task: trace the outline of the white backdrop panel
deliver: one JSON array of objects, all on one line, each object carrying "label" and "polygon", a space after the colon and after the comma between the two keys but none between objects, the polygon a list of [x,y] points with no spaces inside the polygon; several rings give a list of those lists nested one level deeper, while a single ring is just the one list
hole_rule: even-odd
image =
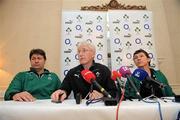
[{"label": "white backdrop panel", "polygon": [[93,42],[96,47],[96,54],[95,61],[99,63],[101,63],[107,65],[107,28],[107,16],[106,18],[107,12],[87,11],[63,11],[62,14],[62,32],[61,51],[61,71],[60,75],[62,80],[67,73],[69,69],[70,69],[79,64],[78,59],[77,53],[76,46],[80,41],[85,40],[90,41],[88,42]]},{"label": "white backdrop panel", "polygon": [[139,11],[133,10],[113,10],[108,12],[109,28],[110,36],[111,56],[111,65],[113,70],[119,69],[122,66],[129,66],[133,71],[136,67],[133,61],[133,53],[140,48],[146,50],[151,58],[151,67],[156,68],[158,68],[157,63],[155,48],[153,37],[152,16],[152,12],[148,11],[138,10]]}]

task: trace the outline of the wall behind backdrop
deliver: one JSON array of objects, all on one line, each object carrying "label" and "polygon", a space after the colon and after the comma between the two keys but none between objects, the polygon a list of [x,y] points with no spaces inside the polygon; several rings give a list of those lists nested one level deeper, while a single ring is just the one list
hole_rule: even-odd
[{"label": "wall behind backdrop", "polygon": [[[60,57],[61,25],[61,10],[75,10],[80,9],[81,6],[90,5],[98,5],[104,4],[109,2],[109,0],[0,0],[0,97],[3,93],[16,73],[20,71],[28,70],[30,65],[29,60],[29,51],[33,48],[41,48],[45,50],[47,54],[47,60],[46,67],[52,71],[60,75]],[[178,0],[120,0],[121,4],[138,5],[146,5],[148,10],[152,11],[153,15],[153,19],[154,37],[158,59],[158,66],[166,75],[175,92],[180,94],[180,53],[180,46],[179,48],[180,43],[179,39],[180,39],[180,21],[180,1]]]}]

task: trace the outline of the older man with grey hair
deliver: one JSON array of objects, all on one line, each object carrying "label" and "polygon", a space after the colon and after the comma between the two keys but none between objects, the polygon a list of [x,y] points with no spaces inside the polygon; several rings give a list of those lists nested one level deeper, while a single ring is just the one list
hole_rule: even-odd
[{"label": "older man with grey hair", "polygon": [[[72,90],[74,94],[74,98],[79,92],[82,96],[82,98],[86,98],[86,96],[88,96],[87,98],[91,99],[95,99],[100,98],[104,96],[96,86],[93,86],[93,90],[91,90],[91,85],[87,82],[86,82],[81,74],[81,71],[85,69],[92,71],[96,77],[96,81],[109,93],[111,94],[111,96],[115,97],[116,93],[116,88],[114,83],[111,79],[111,71],[106,66],[99,63],[96,63],[94,60],[96,51],[95,46],[91,43],[87,41],[81,41],[77,46],[77,51],[80,65],[77,66],[69,70],[62,83],[62,85],[60,89],[54,92],[51,96],[51,97],[53,101],[57,101],[60,100],[61,102],[68,97]],[[61,98],[60,96],[61,94]]]}]

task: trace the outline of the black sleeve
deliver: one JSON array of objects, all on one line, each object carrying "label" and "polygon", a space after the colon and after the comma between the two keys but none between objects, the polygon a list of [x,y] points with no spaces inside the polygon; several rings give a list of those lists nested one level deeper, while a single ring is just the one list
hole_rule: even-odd
[{"label": "black sleeve", "polygon": [[63,90],[65,90],[67,94],[68,97],[69,95],[70,94],[72,89],[71,82],[72,78],[72,74],[71,69],[67,74],[62,82],[60,89]]}]

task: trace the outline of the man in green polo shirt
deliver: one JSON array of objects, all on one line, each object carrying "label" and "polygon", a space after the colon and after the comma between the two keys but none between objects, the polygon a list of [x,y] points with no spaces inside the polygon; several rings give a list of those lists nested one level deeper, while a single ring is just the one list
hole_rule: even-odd
[{"label": "man in green polo shirt", "polygon": [[46,60],[46,56],[45,52],[41,49],[32,49],[30,52],[29,57],[31,65],[30,69],[29,71],[19,72],[14,78],[11,82],[8,88],[5,93],[4,100],[9,100],[22,101],[31,102],[37,99],[50,99],[51,94],[55,91],[60,88],[61,82],[57,75],[54,73],[50,72],[46,69],[44,67]]}]

